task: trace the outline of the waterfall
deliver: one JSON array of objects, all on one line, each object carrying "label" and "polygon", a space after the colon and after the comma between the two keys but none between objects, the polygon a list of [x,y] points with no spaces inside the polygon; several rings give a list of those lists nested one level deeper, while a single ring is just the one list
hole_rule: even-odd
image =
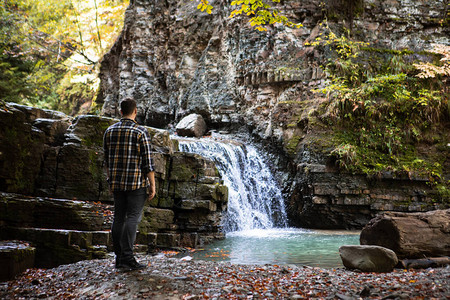
[{"label": "waterfall", "polygon": [[214,161],[224,181],[229,190],[228,209],[227,214],[224,219],[224,232],[244,231],[254,229],[268,229],[276,227],[287,227],[287,217],[281,192],[268,167],[263,158],[253,146],[241,144],[232,141],[222,142],[207,138],[209,139],[180,139],[179,143],[181,151],[199,154]]}]

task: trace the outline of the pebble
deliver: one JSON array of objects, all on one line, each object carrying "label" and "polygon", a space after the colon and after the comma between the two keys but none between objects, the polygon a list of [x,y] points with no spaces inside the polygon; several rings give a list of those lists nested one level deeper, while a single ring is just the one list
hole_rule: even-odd
[{"label": "pebble", "polygon": [[275,265],[237,265],[226,262],[184,261],[172,257],[139,255],[138,260],[142,263],[146,263],[149,267],[142,270],[124,273],[114,269],[114,259],[84,261],[51,269],[30,269],[14,280],[0,284],[0,299],[39,298],[44,296],[48,299],[103,299],[107,298],[126,299],[132,298],[175,299],[303,299],[307,298],[328,299],[429,299],[433,298],[442,299],[450,299],[450,267],[419,270],[407,270],[397,269],[389,273],[374,273],[354,272],[344,269],[328,269],[290,265],[281,266]]}]

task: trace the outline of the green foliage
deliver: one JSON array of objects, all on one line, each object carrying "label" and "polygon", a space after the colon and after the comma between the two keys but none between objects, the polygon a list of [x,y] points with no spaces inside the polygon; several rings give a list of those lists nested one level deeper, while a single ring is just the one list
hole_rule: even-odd
[{"label": "green foliage", "polygon": [[197,7],[197,9],[201,10],[202,12],[205,11],[209,14],[213,13],[212,12],[213,6],[210,5],[208,0],[200,0],[200,2]]},{"label": "green foliage", "polygon": [[[266,25],[278,24],[282,24],[289,27],[294,27],[298,28],[302,26],[301,24],[294,23],[288,20],[288,18],[282,14],[279,10],[273,8],[262,0],[233,0],[230,5],[237,7],[230,14],[229,18],[233,18],[239,15],[245,15],[251,18],[249,20],[251,26],[260,31],[267,31]],[[208,13],[212,13],[213,6],[210,5],[208,0],[197,0],[200,2],[196,8]],[[278,3],[282,0],[272,0],[273,3]]]},{"label": "green foliage", "polygon": [[2,100],[6,101],[19,102],[21,98],[30,94],[30,90],[26,84],[27,75],[33,70],[33,62],[27,55],[20,42],[22,36],[18,33],[20,29],[20,25],[14,12],[12,5],[9,3],[3,3],[0,7],[0,93]]},{"label": "green foliage", "polygon": [[[426,176],[435,184],[442,184],[442,166],[445,155],[431,155],[419,153],[418,148],[425,145],[445,144],[446,140],[442,134],[448,124],[448,95],[445,91],[445,79],[442,73],[435,73],[434,78],[417,78],[418,72],[414,64],[417,56],[409,51],[374,51],[365,43],[354,41],[345,36],[338,37],[326,26],[327,35],[321,36],[311,44],[331,53],[331,58],[325,68],[331,82],[326,88],[315,91],[326,94],[329,100],[323,107],[325,113],[331,120],[335,129],[334,142],[335,148],[331,153],[341,167],[353,172],[362,172],[373,175],[388,171],[398,175],[415,176],[415,175]],[[430,138],[434,133],[437,138],[430,142]],[[435,67],[440,70],[445,61]]]},{"label": "green foliage", "polygon": [[59,64],[61,60],[59,55],[54,57],[53,53],[57,52],[61,41],[49,38],[50,34],[43,31],[55,32],[59,30],[57,25],[66,22],[66,15],[71,6],[70,1],[60,1],[50,0],[45,2],[35,1],[20,1],[14,0],[5,2],[0,9],[0,15],[2,26],[0,48],[1,89],[3,100],[17,102],[47,108],[57,108],[55,104],[58,98],[54,88],[65,72],[66,68]]},{"label": "green foliage", "polygon": [[59,101],[58,105],[59,109],[73,115],[77,113],[84,114],[88,113],[90,110],[93,102],[95,102],[96,95],[99,84],[99,80],[97,76],[86,74],[74,70],[67,72],[60,82],[56,91],[59,96]]},{"label": "green foliage", "polygon": [[[128,0],[89,0],[3,0],[0,9],[0,91],[3,100],[16,102],[41,107],[61,110],[67,113],[80,113],[73,109],[84,103],[94,103],[98,85],[98,63],[100,59],[116,39],[123,24],[123,12],[128,4]],[[86,113],[89,109],[80,112]],[[77,99],[82,99],[80,104]]]},{"label": "green foliage", "polygon": [[446,181],[448,182],[440,182],[436,184],[436,188],[438,193],[439,198],[444,200],[444,203],[450,204],[450,181]]}]

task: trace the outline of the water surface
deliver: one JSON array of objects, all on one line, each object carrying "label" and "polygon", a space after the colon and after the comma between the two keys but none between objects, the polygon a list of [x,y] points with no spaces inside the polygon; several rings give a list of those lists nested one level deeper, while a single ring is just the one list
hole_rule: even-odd
[{"label": "water surface", "polygon": [[359,231],[310,230],[291,228],[284,228],[282,229],[258,229],[227,233],[226,239],[215,242],[205,247],[203,251],[198,251],[193,254],[194,259],[213,261],[226,261],[238,264],[276,264],[283,265],[287,264],[304,265],[316,267],[329,268],[343,267],[339,254],[339,247],[343,245],[359,245]]}]

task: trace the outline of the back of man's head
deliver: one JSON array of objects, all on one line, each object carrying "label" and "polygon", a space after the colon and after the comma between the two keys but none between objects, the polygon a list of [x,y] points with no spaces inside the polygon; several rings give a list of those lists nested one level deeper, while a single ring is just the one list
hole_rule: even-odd
[{"label": "back of man's head", "polygon": [[134,99],[130,98],[126,98],[120,102],[120,109],[122,113],[123,116],[127,116],[133,113],[136,108],[136,103]]}]

